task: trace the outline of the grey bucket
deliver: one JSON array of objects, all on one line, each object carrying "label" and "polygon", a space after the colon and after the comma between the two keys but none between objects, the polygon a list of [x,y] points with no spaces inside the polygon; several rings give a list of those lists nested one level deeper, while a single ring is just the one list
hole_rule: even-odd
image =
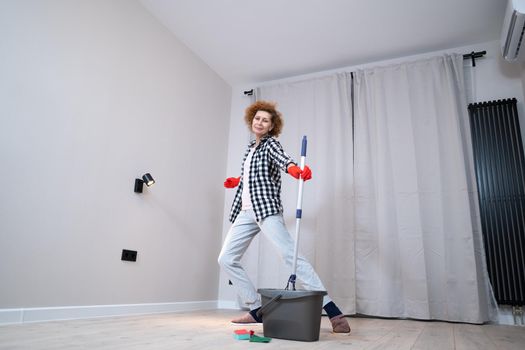
[{"label": "grey bucket", "polygon": [[262,296],[262,306],[259,313],[263,320],[263,331],[265,337],[303,341],[316,341],[319,339],[323,297],[328,292],[324,291],[318,291],[271,289],[258,289],[258,293]]}]

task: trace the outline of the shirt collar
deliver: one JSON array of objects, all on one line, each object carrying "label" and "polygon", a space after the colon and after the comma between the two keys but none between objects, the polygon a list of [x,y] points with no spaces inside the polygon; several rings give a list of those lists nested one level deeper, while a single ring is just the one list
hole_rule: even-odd
[{"label": "shirt collar", "polygon": [[[259,145],[263,144],[264,143],[270,138],[272,137],[271,135],[267,134],[266,135],[262,137]],[[254,146],[256,142],[256,140],[252,140],[249,145],[250,148]]]}]

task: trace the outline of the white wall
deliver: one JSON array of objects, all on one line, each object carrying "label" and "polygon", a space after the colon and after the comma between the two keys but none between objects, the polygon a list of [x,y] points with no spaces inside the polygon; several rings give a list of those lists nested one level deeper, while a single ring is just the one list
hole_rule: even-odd
[{"label": "white wall", "polygon": [[[216,301],[219,269],[216,259],[220,246],[224,199],[223,178],[226,168],[231,87],[154,19],[144,7],[134,0],[35,0],[5,1],[0,2],[0,182],[2,186],[0,201],[0,309],[62,306]],[[139,194],[133,192],[134,179],[149,171],[158,183]],[[138,250],[138,261],[133,263],[119,261],[122,248]]]},{"label": "white wall", "polygon": [[[319,72],[311,74],[287,78],[276,81],[258,82],[248,85],[233,86],[232,99],[230,134],[230,144],[228,152],[228,176],[238,173],[243,152],[246,145],[245,138],[246,132],[242,117],[243,110],[252,100],[242,96],[242,91],[265,85],[290,82],[321,76],[340,71],[351,71],[362,68],[393,64],[405,61],[418,59],[447,52],[468,53],[475,51],[487,51],[486,57],[476,60],[476,67],[469,68],[470,62],[465,62],[466,72],[472,72],[469,89],[471,98],[470,102],[479,102],[516,97],[518,101],[518,109],[523,140],[525,140],[525,119],[524,96],[525,74],[520,65],[507,63],[501,58],[498,41],[479,44],[420,55],[400,58],[386,61],[374,62],[358,66],[350,66],[335,70]],[[257,276],[258,246],[250,247],[243,260],[247,266],[253,281],[257,281]],[[220,281],[219,298],[223,304],[235,304],[237,301],[232,289],[227,287],[227,277],[223,274]],[[227,195],[225,199],[225,211],[227,212],[232,199]],[[229,227],[229,223],[225,220],[223,230],[224,234]],[[286,134],[286,119],[297,116],[285,116],[285,127],[284,131]],[[292,156],[299,157],[293,150],[288,150]],[[285,208],[285,211],[293,212],[294,208]],[[259,286],[268,287],[280,288],[279,286]],[[293,231],[293,226],[288,229]],[[231,135],[237,135],[236,139]]]},{"label": "white wall", "polygon": [[[244,121],[244,109],[254,101],[254,97],[244,95],[241,87],[238,86],[232,90],[232,99],[231,118],[229,126],[229,138],[228,143],[229,147],[226,172],[223,178],[240,176],[242,157],[251,138],[251,135]],[[236,308],[244,305],[239,305],[240,301],[237,297],[233,287],[228,283],[229,281],[227,274],[221,270],[219,284],[219,307],[228,308]],[[257,236],[252,242],[245,255],[246,259],[242,261],[244,267],[250,276],[255,276],[257,272],[257,262],[254,258],[257,254],[259,241]],[[236,190],[237,189],[229,189],[225,191],[224,206],[223,240],[231,224],[228,220],[229,214]]]},{"label": "white wall", "polygon": [[[525,99],[525,62],[523,63],[521,63],[521,79],[522,87],[524,91],[524,101]],[[520,121],[521,124],[520,125],[522,129],[522,135],[525,135],[525,125],[522,125],[525,123],[522,123],[521,122],[524,119],[520,119]],[[525,140],[523,140],[524,141],[525,143]]]},{"label": "white wall", "polygon": [[[524,89],[522,81],[522,72],[521,65],[516,63],[510,63],[502,59],[500,51],[500,45],[499,40],[476,46],[488,51],[486,55],[483,59],[476,60],[476,66],[471,69],[473,80],[471,102],[479,102],[490,101],[515,97],[518,101],[517,106],[522,137],[525,141],[525,110]],[[463,52],[469,52],[468,50]]]},{"label": "white wall", "polygon": [[[521,82],[521,65],[507,62],[503,59],[500,52],[499,41],[494,41],[475,46],[480,49],[482,48],[488,52],[483,59],[476,59],[476,67],[472,68],[475,73],[474,84],[474,101],[478,102],[496,100],[506,98],[516,97],[519,102],[523,103],[523,88]],[[468,48],[465,48],[465,53],[468,52]]]},{"label": "white wall", "polygon": [[482,102],[515,97],[518,101],[517,106],[522,138],[525,133],[525,119],[524,86],[521,77],[522,76],[520,64],[506,62],[501,56],[499,40],[470,47],[464,48],[465,52],[486,50],[487,52],[484,58],[476,60],[476,66],[472,67],[470,60],[466,61],[465,75],[467,84],[467,94],[468,102]]}]

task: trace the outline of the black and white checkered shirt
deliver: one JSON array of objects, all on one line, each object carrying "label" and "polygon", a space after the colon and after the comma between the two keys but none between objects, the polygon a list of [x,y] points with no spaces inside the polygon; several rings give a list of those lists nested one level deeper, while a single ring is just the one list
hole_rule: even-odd
[{"label": "black and white checkered shirt", "polygon": [[[291,163],[296,163],[290,156],[285,153],[280,143],[274,137],[264,136],[255,150],[252,157],[249,170],[249,184],[250,196],[257,222],[268,216],[282,213],[283,211],[280,195],[281,193],[281,170],[287,172],[287,166]],[[250,150],[255,144],[255,140],[249,144],[244,156],[241,167],[241,179],[232,206],[229,219],[233,223],[241,210],[242,202],[243,176],[244,163]]]}]

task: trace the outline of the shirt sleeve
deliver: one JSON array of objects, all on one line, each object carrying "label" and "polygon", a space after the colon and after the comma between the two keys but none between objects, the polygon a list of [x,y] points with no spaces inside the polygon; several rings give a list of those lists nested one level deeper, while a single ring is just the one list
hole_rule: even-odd
[{"label": "shirt sleeve", "polygon": [[269,153],[270,157],[278,166],[283,171],[287,172],[287,166],[291,163],[295,163],[294,159],[287,154],[284,150],[282,146],[278,141],[271,137],[268,141]]}]

